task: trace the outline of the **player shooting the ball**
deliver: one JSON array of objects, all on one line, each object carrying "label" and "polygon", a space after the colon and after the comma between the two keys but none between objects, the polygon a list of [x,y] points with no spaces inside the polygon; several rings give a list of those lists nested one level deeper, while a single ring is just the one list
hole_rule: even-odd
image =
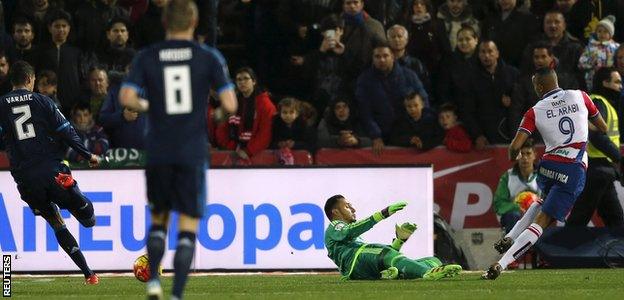
[{"label": "player shooting the ball", "polygon": [[436,280],[447,277],[453,277],[461,273],[462,267],[454,264],[444,265],[437,257],[428,257],[415,260],[406,257],[399,252],[402,246],[417,228],[416,224],[406,223],[396,226],[396,237],[391,245],[365,243],[359,236],[371,229],[374,225],[405,207],[407,202],[397,202],[385,208],[362,220],[356,221],[355,208],[341,195],[334,195],[327,200],[324,207],[324,211],[330,222],[325,232],[325,245],[328,251],[328,255],[337,265],[344,279],[364,280],[385,279],[413,279],[422,278],[428,280]]}]

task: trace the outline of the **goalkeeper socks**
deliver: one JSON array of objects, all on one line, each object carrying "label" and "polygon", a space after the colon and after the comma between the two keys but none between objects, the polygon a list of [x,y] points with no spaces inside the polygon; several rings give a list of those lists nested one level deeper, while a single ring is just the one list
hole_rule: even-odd
[{"label": "goalkeeper socks", "polygon": [[72,235],[67,229],[65,225],[55,231],[55,235],[59,244],[81,270],[86,278],[87,277],[94,274],[88,266],[84,257],[78,246],[78,245],[75,239]]},{"label": "goalkeeper socks", "polygon": [[541,209],[541,199],[533,202],[527,210],[521,219],[517,222],[509,233],[504,237],[509,237],[515,241],[519,236],[534,220],[537,214]]},{"label": "goalkeeper socks", "polygon": [[395,267],[399,270],[399,273],[402,278],[411,279],[421,278],[431,268],[427,264],[410,259],[402,255],[400,255],[393,258],[390,263],[390,266]]},{"label": "goalkeeper socks", "polygon": [[512,246],[503,256],[498,262],[501,265],[502,269],[506,269],[508,265],[523,255],[539,238],[542,234],[543,231],[540,225],[533,223],[525,230],[520,235],[516,240]]},{"label": "goalkeeper socks", "polygon": [[150,228],[147,243],[147,251],[150,269],[150,279],[159,279],[159,269],[160,263],[164,254],[165,248],[166,228],[162,225],[152,225]]},{"label": "goalkeeper socks", "polygon": [[191,232],[181,231],[178,235],[178,242],[173,264],[175,273],[172,294],[175,297],[182,298],[182,294],[188,275],[191,263],[193,259],[195,247],[195,242],[196,234]]}]

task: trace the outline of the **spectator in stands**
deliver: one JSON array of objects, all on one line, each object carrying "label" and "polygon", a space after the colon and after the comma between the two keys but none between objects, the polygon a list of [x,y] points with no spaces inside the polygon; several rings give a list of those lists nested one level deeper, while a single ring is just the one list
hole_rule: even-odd
[{"label": "spectator in stands", "polygon": [[346,66],[348,77],[354,79],[369,65],[373,49],[373,45],[375,41],[385,41],[385,34],[383,26],[379,21],[369,16],[364,10],[364,5],[363,0],[342,0],[343,6],[342,18],[345,20],[345,27],[343,37],[343,44],[345,45],[344,58],[346,61]]},{"label": "spectator in stands", "polygon": [[130,61],[126,61],[126,67],[123,73],[117,72],[110,72],[110,86],[109,91],[102,106],[99,114],[98,123],[102,125],[108,133],[110,140],[111,148],[133,148],[139,150],[143,150],[145,146],[145,136],[147,119],[146,114],[137,112],[121,106],[118,97],[121,83],[128,72],[130,67]]},{"label": "spectator in stands", "polygon": [[144,15],[137,21],[135,28],[135,40],[137,49],[139,49],[155,42],[164,40],[165,36],[165,31],[162,25],[161,18],[162,12],[168,0],[150,0],[148,8]]},{"label": "spectator in stands", "polygon": [[497,188],[494,195],[493,204],[496,214],[500,216],[500,222],[506,233],[510,231],[516,223],[521,217],[521,213],[519,205],[515,203],[515,199],[521,192],[529,191],[538,195],[541,193],[537,183],[537,168],[534,166],[536,155],[532,140],[528,139],[523,145],[520,151],[521,155],[520,159],[515,161],[514,166],[503,173],[499,180]]},{"label": "spectator in stands", "polygon": [[585,84],[581,73],[577,67],[582,50],[582,46],[577,39],[571,36],[566,30],[566,22],[562,13],[552,9],[545,14],[543,26],[544,34],[537,37],[537,39],[526,46],[524,50],[523,59],[523,71],[530,72],[533,67],[532,61],[533,51],[536,44],[543,43],[547,43],[553,47],[553,54],[557,57],[559,62],[557,72],[565,72],[573,74],[579,79],[579,84],[582,84],[581,88],[584,88]]},{"label": "spectator in stands", "polygon": [[332,102],[326,112],[324,117],[319,123],[317,131],[317,142],[319,148],[350,148],[369,147],[371,144],[371,140],[365,136],[359,122],[356,117],[351,108],[351,102],[345,97],[341,97]]},{"label": "spectator in stands", "polygon": [[621,76],[624,76],[624,47],[621,43],[620,46],[616,52],[615,57],[615,68],[617,69]]},{"label": "spectator in stands", "polygon": [[15,20],[20,17],[24,17],[31,21],[33,25],[34,35],[34,40],[33,44],[38,45],[43,45],[50,42],[50,34],[48,30],[48,24],[46,19],[47,13],[64,8],[63,1],[55,0],[24,0],[18,1]]},{"label": "spectator in stands", "polygon": [[458,152],[470,152],[472,149],[472,141],[464,126],[458,121],[457,107],[449,102],[444,104],[439,107],[438,120],[440,125],[445,131],[444,138],[442,143],[446,146],[448,150]]},{"label": "spectator in stands", "polygon": [[[91,111],[99,112],[104,102],[108,92],[109,84],[108,74],[104,68],[100,66],[96,66],[91,68],[89,72],[88,83],[88,90],[85,96],[83,96],[82,101],[91,104]],[[98,115],[99,114],[95,114],[96,120]]]},{"label": "spectator in stands", "polygon": [[117,17],[110,20],[106,28],[107,45],[97,52],[98,62],[104,66],[109,71],[122,71],[125,67],[124,62],[132,59],[136,52],[129,44],[129,34],[128,29],[130,26],[128,19]]},{"label": "spectator in stands", "polygon": [[63,108],[66,115],[70,115],[70,109],[80,100],[81,82],[81,65],[82,55],[79,49],[68,44],[68,38],[71,28],[71,16],[66,12],[62,10],[56,10],[50,12],[47,19],[48,29],[52,37],[52,43],[42,47],[39,58],[39,63],[38,70],[48,69],[53,71],[57,74],[58,80],[58,98]]},{"label": "spectator in stands", "polygon": [[477,46],[479,43],[479,38],[478,34],[472,26],[464,26],[457,32],[457,46],[451,55],[444,61],[437,87],[440,102],[445,103],[459,103],[459,98],[464,96],[467,92],[469,88],[469,78],[478,64]]},{"label": "spectator in stands", "polygon": [[391,25],[399,23],[403,10],[406,9],[407,1],[401,0],[364,0],[366,11],[374,18],[379,21],[386,28],[390,27]]},{"label": "spectator in stands", "polygon": [[459,30],[464,26],[467,25],[471,27],[477,32],[480,30],[479,21],[473,16],[471,6],[469,5],[467,0],[446,0],[439,8],[437,14],[437,18],[444,22],[445,27],[450,44],[451,49],[455,49],[457,44],[457,38]]},{"label": "spectator in stands", "polygon": [[417,92],[412,92],[406,96],[403,102],[405,109],[403,113],[399,114],[393,125],[392,131],[390,135],[390,144],[403,147],[413,147],[419,150],[425,151],[441,144],[444,136],[444,133],[438,122],[436,113],[430,108],[425,106],[422,98]]},{"label": "spectator in stands", "polygon": [[486,20],[483,25],[483,37],[494,41],[498,47],[502,57],[505,62],[515,67],[519,67],[522,61],[522,53],[523,49],[539,30],[539,25],[538,20],[534,15],[520,11],[516,8],[517,0],[497,0],[500,8],[500,12]]},{"label": "spectator in stands", "polygon": [[57,97],[57,85],[58,83],[56,74],[52,71],[48,70],[42,70],[37,73],[36,80],[36,91],[42,94],[51,98],[60,110],[62,109],[61,105]]},{"label": "spectator in stands", "polygon": [[316,133],[312,127],[308,126],[305,121],[301,116],[301,110],[299,100],[287,97],[283,99],[279,102],[279,114],[273,117],[272,132],[272,136],[271,149],[289,149],[286,151],[295,150],[306,150],[314,153],[315,145],[315,141]]},{"label": "spectator in stands", "polygon": [[[109,143],[106,135],[100,126],[96,125],[88,103],[79,102],[72,110],[71,121],[78,135],[87,149],[92,153],[96,155],[104,155],[109,148]],[[71,162],[80,162],[86,160],[70,147],[67,152],[66,157]]]},{"label": "spectator in stands", "polygon": [[[551,68],[556,69],[559,86],[563,89],[579,89],[580,86],[574,74],[559,70],[559,65],[558,60],[554,55],[552,47],[546,43],[535,44],[533,51],[532,61],[534,69],[529,72],[525,72],[520,75],[513,92],[509,118],[510,132],[516,131],[525,112],[539,101],[540,97],[535,92],[532,81],[532,76],[535,70],[543,68]],[[533,140],[539,140],[535,136]]]},{"label": "spectator in stands", "polygon": [[35,37],[33,23],[29,20],[24,17],[19,17],[14,20],[13,25],[13,32],[12,36],[15,43],[15,50],[16,60],[22,60],[27,62],[33,66],[38,66],[38,58],[37,51],[38,49],[33,43]]},{"label": "spectator in stands", "polygon": [[396,24],[388,29],[387,34],[388,43],[394,55],[396,62],[404,67],[408,68],[415,72],[422,83],[429,96],[433,95],[431,83],[428,71],[424,64],[419,59],[408,54],[406,50],[409,39],[407,30],[404,26]]},{"label": "spectator in stands", "polygon": [[316,110],[322,114],[325,110],[329,102],[334,101],[339,94],[343,91],[352,90],[350,80],[347,75],[346,64],[346,60],[344,54],[345,50],[345,46],[342,42],[342,38],[344,31],[344,20],[336,15],[330,15],[322,20],[319,28],[323,38],[318,50],[312,52],[305,57],[305,69],[309,71],[312,83],[312,94],[311,101]]},{"label": "spectator in stands", "polygon": [[579,59],[578,66],[585,74],[585,80],[588,90],[592,90],[592,83],[595,72],[602,67],[613,67],[616,57],[616,52],[620,45],[620,44],[614,41],[613,39],[615,27],[614,28],[615,19],[616,18],[610,15],[600,21],[596,27],[594,34],[590,36],[589,41]]},{"label": "spectator in stands", "polygon": [[99,47],[103,46],[101,42],[101,38],[104,34],[106,27],[110,19],[119,18],[128,18],[128,12],[116,5],[117,0],[89,0],[83,2],[76,10],[75,15],[74,13],[76,23],[78,43],[77,43],[85,52],[94,52]]},{"label": "spectator in stands", "polygon": [[415,91],[422,97],[425,106],[429,106],[427,94],[417,76],[413,71],[395,63],[394,55],[387,43],[381,42],[374,47],[373,54],[373,65],[359,76],[356,88],[356,97],[361,118],[364,129],[373,142],[373,151],[376,155],[380,154],[384,147],[384,141],[389,139],[393,123],[396,117],[404,112],[403,101],[405,96]]},{"label": "spectator in stands", "polygon": [[599,21],[609,15],[615,15],[622,9],[621,4],[622,1],[604,0],[576,0],[573,4],[570,10],[566,16],[568,21],[569,32],[575,37],[584,43],[587,42],[592,33],[595,31],[595,28]]},{"label": "spectator in stands", "polygon": [[10,91],[12,90],[12,85],[8,77],[8,73],[10,68],[10,64],[9,59],[7,56],[5,52],[0,49],[0,95],[4,95]]},{"label": "spectator in stands", "polygon": [[243,67],[235,72],[235,79],[237,88],[238,110],[235,115],[229,116],[228,121],[220,124],[216,130],[216,141],[218,146],[223,149],[232,150],[242,159],[247,159],[268,148],[271,142],[272,124],[276,109],[271,101],[269,93],[260,89],[258,86],[256,74],[251,68]]},{"label": "spectator in stands", "polygon": [[432,6],[430,0],[414,0],[410,8],[406,9],[406,14],[404,18],[403,25],[407,28],[410,38],[407,48],[409,54],[419,59],[426,64],[431,79],[432,85],[436,87],[438,74],[443,58],[451,53],[450,44],[446,30],[443,23],[439,20],[435,19],[435,14],[432,16]]},{"label": "spectator in stands", "polygon": [[492,40],[483,40],[479,46],[479,64],[470,77],[470,83],[467,95],[463,97],[460,107],[466,112],[464,121],[470,134],[475,140],[475,149],[482,149],[488,144],[508,143],[511,138],[510,130],[508,126],[508,111],[511,104],[511,97],[515,83],[518,77],[518,72],[514,67],[507,64],[500,58],[497,46]]}]

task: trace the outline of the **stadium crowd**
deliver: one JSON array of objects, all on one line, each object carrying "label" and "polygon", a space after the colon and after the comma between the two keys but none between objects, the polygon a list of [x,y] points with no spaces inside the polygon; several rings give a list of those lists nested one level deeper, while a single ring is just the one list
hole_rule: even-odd
[{"label": "stadium crowd", "polygon": [[[318,148],[352,148],[369,147],[378,154],[388,145],[414,148],[423,151],[442,145],[453,151],[466,152],[493,144],[509,144],[525,111],[539,100],[531,84],[531,74],[535,69],[548,66],[557,70],[561,88],[598,91],[614,103],[620,103],[621,84],[606,92],[602,81],[596,83],[593,77],[601,67],[613,68],[624,75],[624,49],[618,42],[624,41],[624,3],[611,0],[219,0],[197,0],[201,12],[197,41],[220,48],[228,62],[238,95],[239,109],[235,115],[224,115],[214,100],[208,113],[212,148],[232,151],[241,159],[246,159],[266,149],[278,149],[282,161],[288,164],[291,150],[305,149],[312,153]],[[53,98],[64,113],[69,116],[90,150],[99,155],[113,148],[143,149],[147,117],[120,105],[118,98],[120,83],[131,67],[132,59],[141,48],[165,37],[160,20],[165,0],[24,0],[2,2],[3,11],[0,32],[0,92],[5,93],[11,88],[6,77],[11,62],[24,60],[35,66],[37,77],[36,90]],[[79,156],[68,150],[68,160],[80,160]]]}]

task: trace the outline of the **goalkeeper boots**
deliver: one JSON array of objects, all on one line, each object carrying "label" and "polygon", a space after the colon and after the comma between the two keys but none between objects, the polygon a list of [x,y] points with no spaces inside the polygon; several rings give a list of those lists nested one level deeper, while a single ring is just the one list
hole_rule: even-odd
[{"label": "goalkeeper boots", "polygon": [[398,269],[395,267],[391,267],[387,269],[380,272],[381,276],[381,279],[386,280],[390,280],[395,279],[398,277],[399,273]]},{"label": "goalkeeper boots", "polygon": [[502,268],[500,264],[498,263],[494,263],[494,264],[490,266],[488,270],[486,270],[486,272],[482,274],[481,278],[485,280],[495,280],[501,274],[502,270]]},{"label": "goalkeeper boots", "polygon": [[500,254],[503,254],[513,245],[514,241],[509,237],[505,237],[495,242],[494,247]]},{"label": "goalkeeper boots", "polygon": [[446,265],[439,267],[433,268],[428,271],[423,275],[423,279],[428,280],[438,280],[444,278],[451,278],[457,276],[462,270],[462,266],[455,264]]}]

